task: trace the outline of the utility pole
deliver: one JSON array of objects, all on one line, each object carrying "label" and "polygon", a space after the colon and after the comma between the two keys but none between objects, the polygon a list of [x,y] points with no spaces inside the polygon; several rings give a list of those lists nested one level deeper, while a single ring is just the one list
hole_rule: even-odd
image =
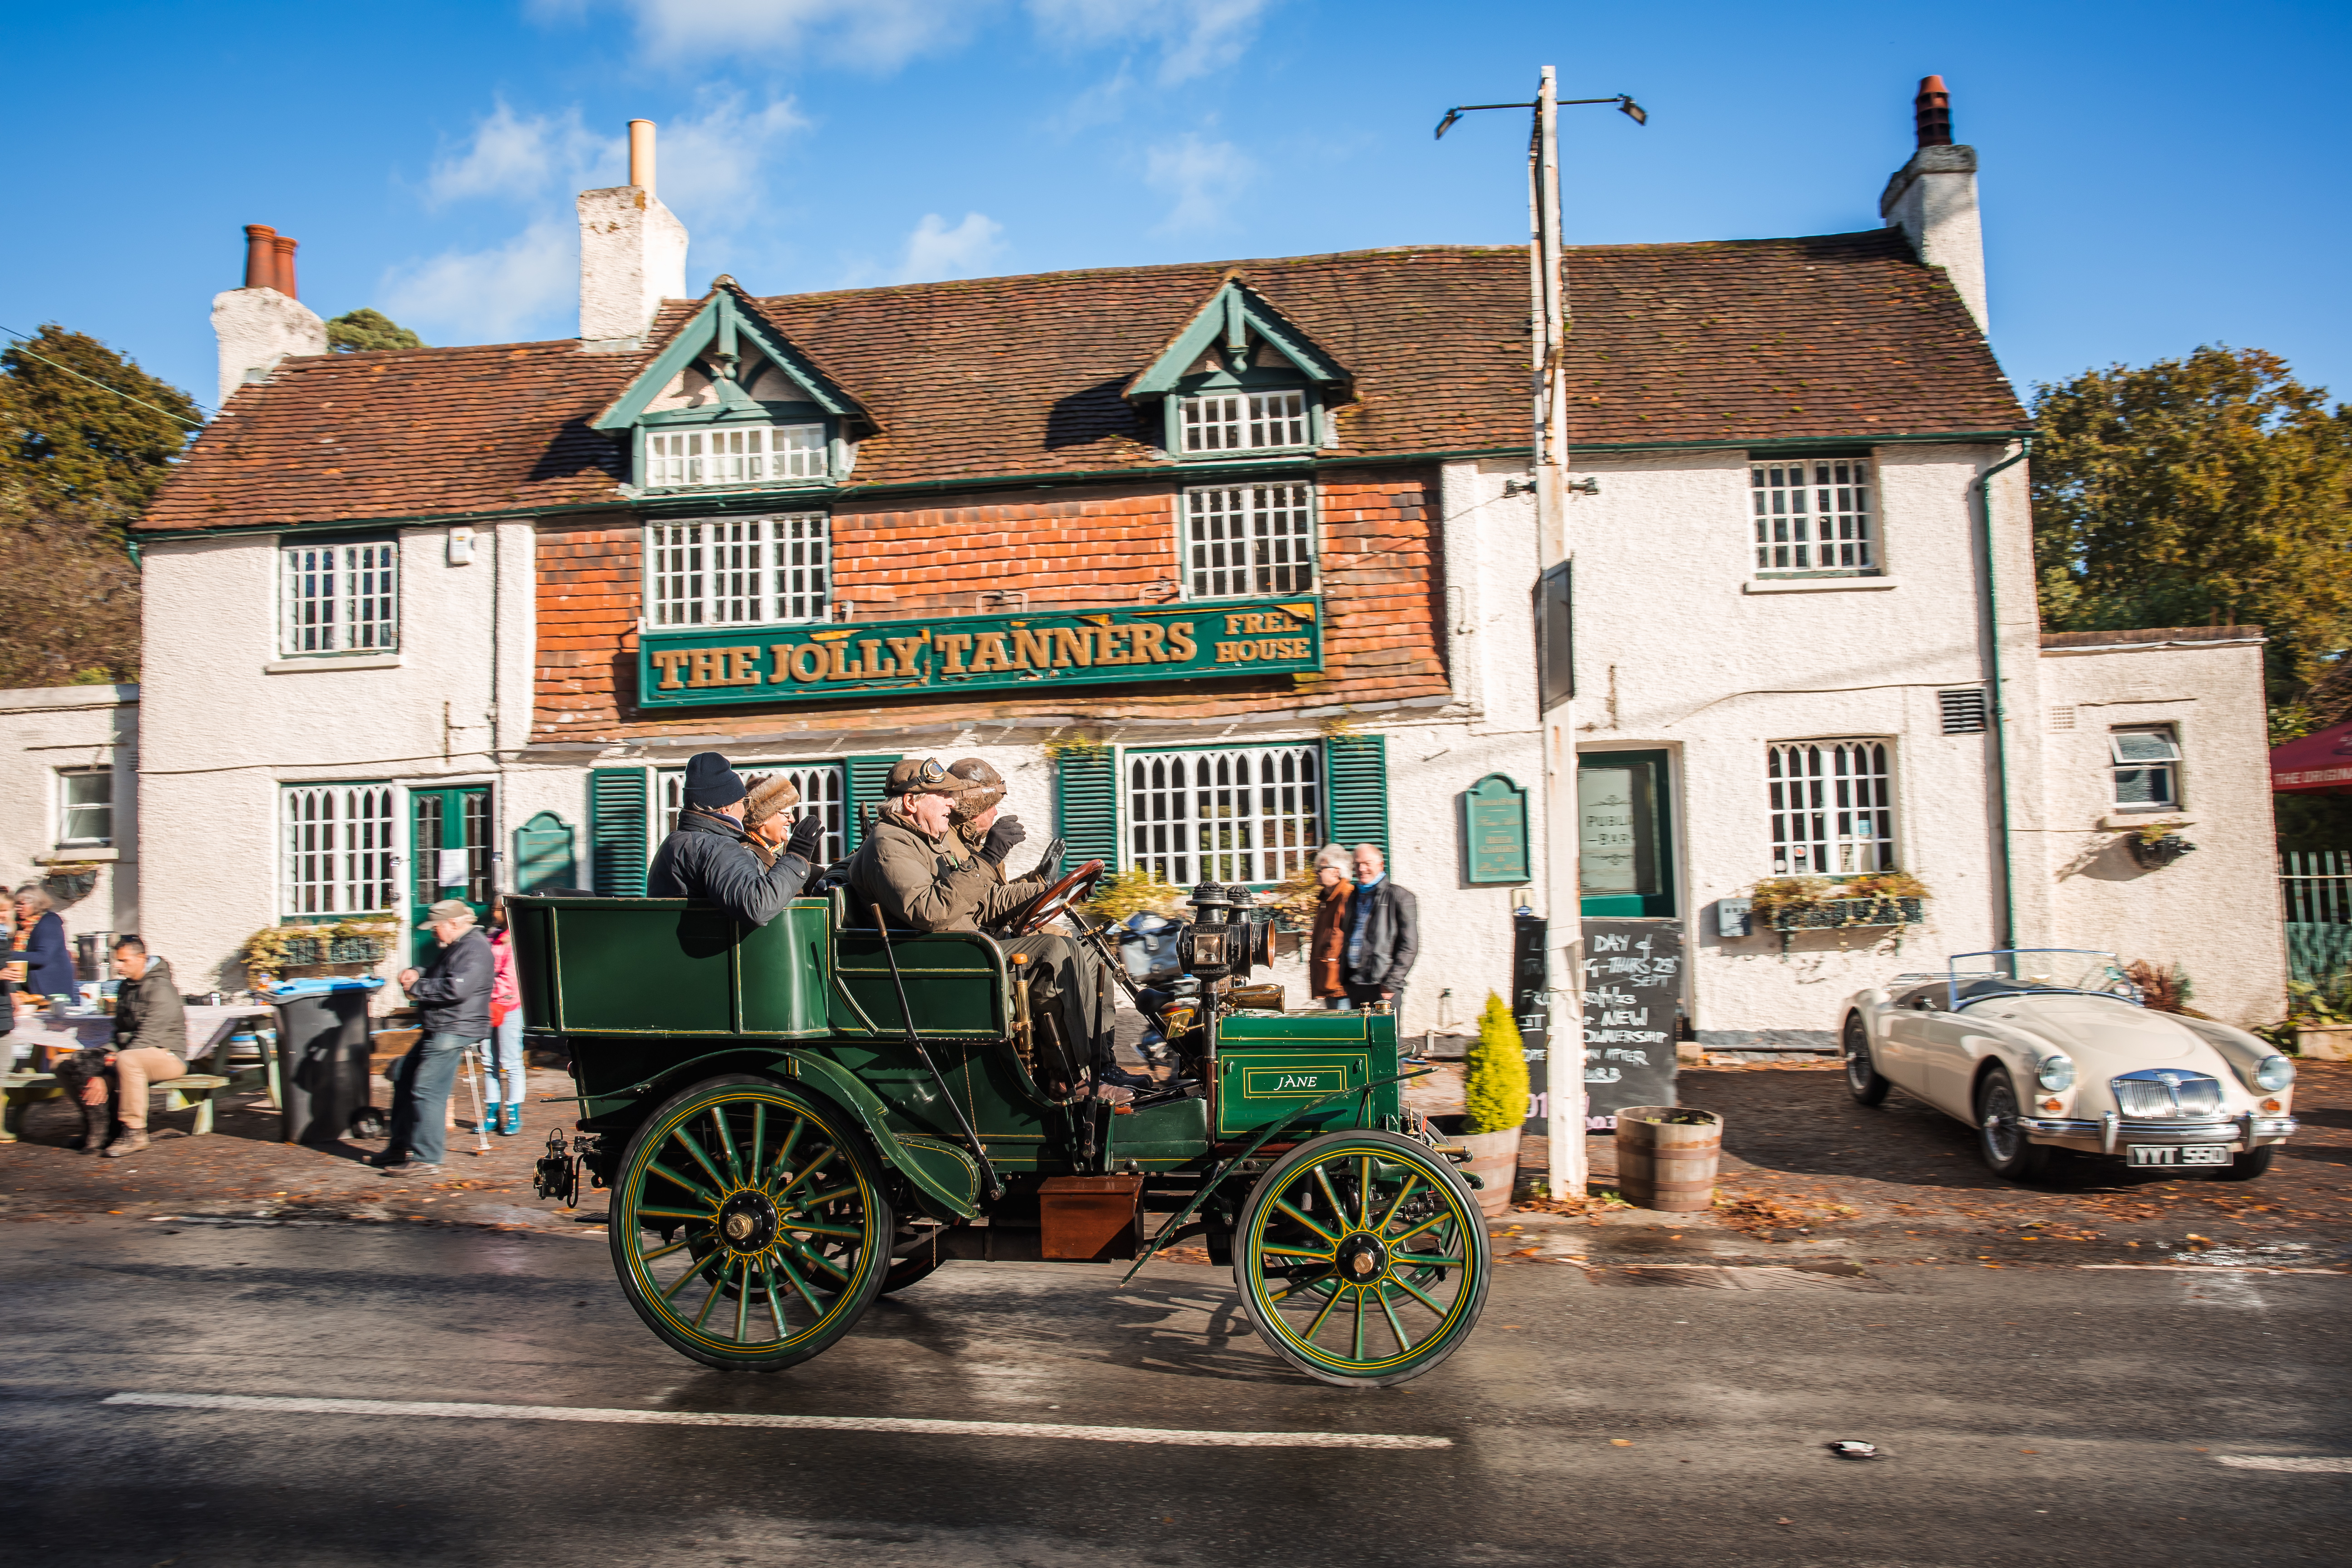
[{"label": "utility pole", "polygon": [[[1572,684],[1540,712],[1545,773],[1545,868],[1549,1059],[1547,1064],[1548,1187],[1554,1198],[1583,1195],[1590,1177],[1584,1138],[1588,1102],[1583,1081],[1583,987],[1575,710]],[[1531,103],[1470,105],[1450,109],[1436,129],[1438,138],[1465,111],[1528,107],[1535,110],[1528,153],[1530,228],[1532,452],[1538,517],[1537,582],[1549,585],[1551,573],[1574,559],[1568,511],[1568,452],[1564,423],[1564,358],[1570,321],[1563,265],[1558,153],[1556,69],[1541,68],[1538,99]],[[1566,101],[1571,104],[1612,104],[1641,125],[1648,116],[1628,95]]]}]

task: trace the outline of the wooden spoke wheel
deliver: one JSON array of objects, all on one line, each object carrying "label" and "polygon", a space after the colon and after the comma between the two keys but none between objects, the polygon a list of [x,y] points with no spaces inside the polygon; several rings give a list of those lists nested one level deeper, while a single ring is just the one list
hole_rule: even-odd
[{"label": "wooden spoke wheel", "polygon": [[631,1305],[656,1335],[689,1358],[723,1369],[775,1370],[808,1359],[844,1335],[877,1294],[887,1270],[894,1220],[878,1164],[862,1132],[844,1112],[792,1087],[751,1075],[730,1075],[698,1083],[663,1102],[630,1141],[614,1183],[609,1230],[615,1268]]},{"label": "wooden spoke wheel", "polygon": [[1465,1339],[1484,1307],[1492,1264],[1475,1194],[1443,1156],[1396,1133],[1360,1131],[1318,1137],[1288,1153],[1255,1184],[1241,1213],[1234,1240],[1234,1268],[1246,1310],[1259,1333],[1291,1364],[1324,1381],[1345,1385],[1387,1386],[1413,1378],[1441,1363]]}]

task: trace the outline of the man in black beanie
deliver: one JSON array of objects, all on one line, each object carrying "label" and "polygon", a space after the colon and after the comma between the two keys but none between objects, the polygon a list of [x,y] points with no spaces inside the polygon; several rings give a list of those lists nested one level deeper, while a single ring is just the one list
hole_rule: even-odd
[{"label": "man in black beanie", "polygon": [[802,814],[772,865],[763,868],[748,843],[742,826],[748,791],[725,757],[716,752],[701,752],[689,759],[684,779],[684,804],[672,831],[656,852],[646,879],[648,896],[695,899],[720,905],[751,925],[762,927],[799,894],[812,874],[814,858],[824,834],[823,817],[814,812]]}]

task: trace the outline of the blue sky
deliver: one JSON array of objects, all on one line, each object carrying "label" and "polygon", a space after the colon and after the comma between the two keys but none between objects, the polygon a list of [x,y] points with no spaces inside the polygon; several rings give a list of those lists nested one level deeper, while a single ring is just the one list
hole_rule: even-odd
[{"label": "blue sky", "polygon": [[1566,199],[1572,243],[1747,237],[1876,227],[1876,194],[1911,150],[1910,97],[1921,74],[1941,72],[1954,89],[1957,137],[1979,148],[1996,348],[2020,384],[2221,342],[2277,351],[2305,377],[2352,398],[2340,121],[2352,7],[2339,4],[1996,3],[1955,6],[1654,0],[1647,6],[1379,0],[421,0],[394,5],[6,4],[19,219],[0,258],[0,325],[23,332],[51,320],[96,334],[208,402],[214,379],[209,297],[241,281],[241,225],[266,221],[299,238],[302,297],[325,315],[373,304],[440,343],[565,336],[577,330],[572,194],[624,179],[623,126],[634,115],[662,124],[661,194],[692,230],[691,285],[729,271],[757,292],[1186,259],[1294,254],[1401,243],[1518,242],[1526,233],[1519,116],[1475,115],[1437,143],[1430,130],[1447,104],[1529,97],[1537,67],[1557,64],[1567,97],[1633,92],[1654,115],[1646,129],[1604,110],[1568,110]]}]

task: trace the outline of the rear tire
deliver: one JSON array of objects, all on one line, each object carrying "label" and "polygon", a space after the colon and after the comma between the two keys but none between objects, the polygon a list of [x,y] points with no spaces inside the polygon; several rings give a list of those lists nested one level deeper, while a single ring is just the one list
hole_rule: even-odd
[{"label": "rear tire", "polygon": [[2227,1168],[2211,1172],[2215,1180],[2241,1182],[2256,1180],[2268,1173],[2272,1168],[2279,1145],[2272,1144],[2258,1147],[2238,1155]]},{"label": "rear tire", "polygon": [[1995,1068],[1979,1081],[1976,1098],[1979,1149],[1987,1165],[1999,1176],[2020,1182],[2044,1180],[2053,1163],[2053,1149],[2032,1143],[2015,1122],[2022,1115],[2022,1103],[2006,1068]]},{"label": "rear tire", "polygon": [[1875,1107],[1884,1101],[1892,1087],[1891,1082],[1876,1070],[1870,1052],[1867,1029],[1859,1015],[1850,1014],[1844,1022],[1843,1037],[1846,1085],[1853,1100],[1864,1107]]}]

